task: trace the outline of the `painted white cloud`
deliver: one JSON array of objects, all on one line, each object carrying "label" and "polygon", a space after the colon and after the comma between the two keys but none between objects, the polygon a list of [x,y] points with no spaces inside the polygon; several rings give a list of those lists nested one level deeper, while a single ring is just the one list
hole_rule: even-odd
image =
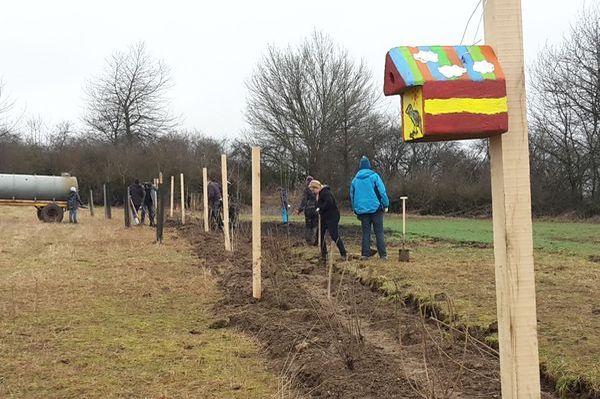
[{"label": "painted white cloud", "polygon": [[412,56],[418,61],[423,62],[421,63],[434,62],[438,62],[439,58],[437,53],[431,51],[427,51],[421,50],[420,51]]},{"label": "painted white cloud", "polygon": [[457,65],[446,65],[438,68],[439,72],[447,78],[456,78],[461,76],[467,72],[468,71],[464,68]]},{"label": "painted white cloud", "polygon": [[473,66],[473,70],[482,74],[494,72],[495,67],[494,66],[494,65],[486,60],[482,60],[484,61],[478,61],[474,62]]}]

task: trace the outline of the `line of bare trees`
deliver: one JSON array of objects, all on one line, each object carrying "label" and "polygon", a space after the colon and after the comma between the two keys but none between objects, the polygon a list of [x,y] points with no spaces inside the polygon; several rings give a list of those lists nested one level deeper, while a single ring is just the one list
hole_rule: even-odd
[{"label": "line of bare trees", "polygon": [[548,213],[575,211],[585,215],[600,213],[600,8],[596,6],[585,10],[559,45],[546,47],[540,54],[530,73],[529,119],[530,123],[533,190],[535,205]]},{"label": "line of bare trees", "polygon": [[[151,57],[143,43],[137,44],[108,58],[103,73],[85,84],[86,106],[82,118],[84,128],[76,130],[70,121],[48,128],[40,116],[25,118],[12,116],[14,103],[7,98],[0,84],[0,171],[6,173],[53,173],[70,172],[78,176],[84,187],[108,182],[114,185],[117,201],[122,188],[134,178],[149,179],[161,171],[168,175],[182,171],[191,178],[191,187],[199,190],[202,165],[218,172],[220,152],[227,152],[231,163],[230,172],[242,201],[249,200],[250,145],[261,145],[264,154],[263,181],[267,189],[282,186],[289,189],[300,188],[306,175],[310,174],[329,184],[343,203],[348,197],[348,186],[362,155],[367,155],[386,182],[392,199],[392,209],[401,195],[411,196],[411,205],[426,213],[463,214],[489,214],[491,201],[487,141],[404,144],[400,136],[399,115],[386,112],[381,105],[382,94],[364,63],[355,59],[323,33],[315,32],[297,47],[269,47],[247,82],[248,96],[246,114],[248,128],[238,140],[225,141],[180,129],[178,119],[170,111],[168,97],[172,78],[166,64]],[[600,13],[597,6],[585,10],[562,43],[544,50],[530,69],[528,98],[531,140],[532,193],[534,212],[543,216],[572,212],[585,217],[600,213]]]}]

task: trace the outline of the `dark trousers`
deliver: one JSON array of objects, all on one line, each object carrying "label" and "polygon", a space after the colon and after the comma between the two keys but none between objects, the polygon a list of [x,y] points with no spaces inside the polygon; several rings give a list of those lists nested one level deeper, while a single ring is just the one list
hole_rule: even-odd
[{"label": "dark trousers", "polygon": [[315,215],[305,215],[305,239],[308,245],[318,245],[318,234],[317,230],[318,222],[318,217],[315,213]]},{"label": "dark trousers", "polygon": [[371,226],[375,233],[377,248],[380,257],[386,257],[387,255],[384,238],[383,217],[383,211],[379,211],[373,214],[366,214],[358,215],[358,218],[361,222],[362,234],[361,256],[371,256],[370,250],[371,236]]},{"label": "dark trousers", "polygon": [[154,221],[155,213],[153,204],[144,204],[142,208],[141,219],[141,224],[143,224],[145,219],[145,215],[148,214],[148,215],[150,226],[154,226]]},{"label": "dark trousers", "polygon": [[321,217],[321,256],[326,258],[327,254],[327,246],[325,240],[325,233],[328,231],[331,238],[336,244],[341,256],[346,256],[347,253],[342,240],[339,235],[339,223],[340,219],[338,215],[337,217],[327,218]]}]

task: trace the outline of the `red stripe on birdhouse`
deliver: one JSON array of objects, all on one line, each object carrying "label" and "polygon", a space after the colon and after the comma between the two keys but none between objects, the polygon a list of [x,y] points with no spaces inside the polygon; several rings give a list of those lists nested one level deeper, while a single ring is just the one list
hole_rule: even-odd
[{"label": "red stripe on birdhouse", "polygon": [[441,114],[436,115],[425,114],[424,119],[424,126],[426,127],[427,135],[431,135],[433,139],[441,139],[436,136],[443,135],[452,134],[452,137],[456,137],[458,132],[468,135],[468,138],[474,138],[473,134],[483,133],[487,136],[504,133],[508,130],[508,114],[505,112],[501,113],[489,115],[463,113]]},{"label": "red stripe on birdhouse", "polygon": [[426,82],[423,86],[423,94],[424,98],[431,99],[438,98],[438,99],[461,98],[501,98],[506,96],[506,86],[504,80],[488,80],[477,82],[472,81],[450,80],[448,81],[438,81]]}]

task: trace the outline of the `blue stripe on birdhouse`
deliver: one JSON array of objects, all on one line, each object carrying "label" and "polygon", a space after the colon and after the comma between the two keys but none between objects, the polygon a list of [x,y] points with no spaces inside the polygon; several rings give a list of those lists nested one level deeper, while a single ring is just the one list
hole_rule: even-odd
[{"label": "blue stripe on birdhouse", "polygon": [[477,72],[473,68],[474,61],[469,51],[466,46],[454,46],[456,51],[462,62],[464,67],[467,69],[467,73],[470,79],[474,81],[480,81],[485,80],[481,73]]},{"label": "blue stripe on birdhouse", "polygon": [[[439,72],[439,66],[437,62],[427,62],[426,64],[432,76],[435,80],[443,81],[447,80],[447,78]],[[418,48],[420,51],[424,51],[433,52],[433,51],[430,46],[419,46]]]},{"label": "blue stripe on birdhouse", "polygon": [[416,81],[406,61],[398,48],[397,47],[390,50],[389,54],[396,67],[403,78],[407,86],[415,85]]}]

